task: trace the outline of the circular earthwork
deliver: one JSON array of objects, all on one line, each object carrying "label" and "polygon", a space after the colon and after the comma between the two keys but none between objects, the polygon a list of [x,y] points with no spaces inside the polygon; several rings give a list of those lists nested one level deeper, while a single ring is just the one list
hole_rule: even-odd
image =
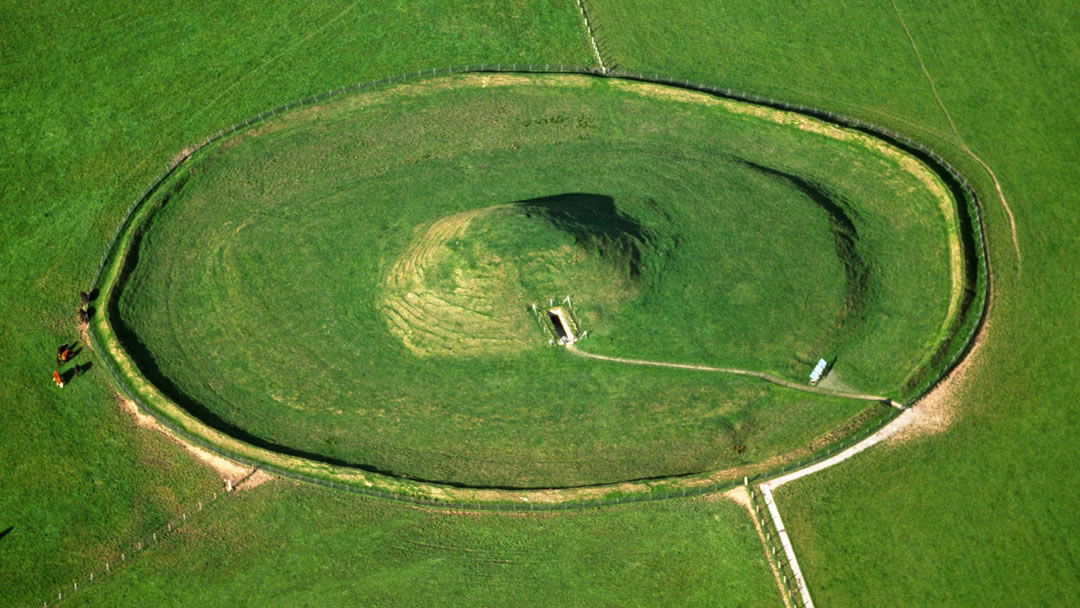
[{"label": "circular earthwork", "polygon": [[559,308],[581,351],[616,357],[756,370],[803,384],[820,358],[830,363],[823,387],[903,399],[936,364],[964,317],[969,280],[960,206],[934,170],[906,152],[870,135],[794,113],[653,84],[573,75],[476,74],[436,78],[333,99],[273,117],[207,146],[187,160],[147,198],[127,228],[105,290],[104,334],[118,366],[161,400],[231,440],[312,463],[462,487],[545,488],[580,486],[768,466],[837,436],[881,407],[866,401],[794,390],[749,377],[619,364],[575,357],[558,346],[560,328],[548,310]]}]

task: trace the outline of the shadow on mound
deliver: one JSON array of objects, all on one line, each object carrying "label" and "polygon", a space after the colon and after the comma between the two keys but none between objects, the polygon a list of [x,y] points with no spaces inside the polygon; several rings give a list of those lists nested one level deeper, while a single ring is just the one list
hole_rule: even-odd
[{"label": "shadow on mound", "polygon": [[519,201],[512,203],[531,217],[536,214],[556,228],[570,234],[578,244],[614,262],[625,261],[630,278],[639,280],[645,267],[645,250],[651,246],[653,239],[651,233],[635,219],[619,212],[612,196],[582,193],[567,193]]},{"label": "shadow on mound", "polygon": [[834,240],[837,257],[843,265],[846,282],[846,293],[844,306],[837,318],[835,327],[846,327],[846,332],[851,333],[865,321],[865,314],[870,296],[870,282],[871,266],[863,257],[858,246],[859,239],[857,227],[851,217],[854,213],[848,209],[846,204],[820,185],[796,175],[787,173],[751,162],[740,160],[746,166],[761,173],[786,182],[802,193],[828,216],[831,232]]},{"label": "shadow on mound", "polygon": [[[124,347],[142,375],[168,398],[202,423],[233,438],[262,449],[285,455],[395,478],[467,489],[522,490],[552,490],[588,487],[596,484],[530,486],[522,485],[469,484],[447,480],[410,475],[360,462],[353,462],[319,453],[295,448],[254,434],[223,418],[217,413],[186,393],[162,371],[156,360],[158,356],[143,343],[133,328],[126,323],[118,304],[119,296],[138,262],[140,255],[140,246],[144,231],[135,234],[112,295],[107,303],[110,321],[118,340]],[[550,210],[554,221],[566,222],[581,229],[581,238],[615,241],[620,239],[616,232],[620,227],[630,226],[640,234],[644,234],[638,224],[618,214],[610,197],[586,195],[565,195],[535,200],[542,201],[557,199],[551,207],[536,205],[536,209],[546,213]],[[692,471],[673,475],[669,474],[621,480],[617,482],[640,482],[685,477],[699,474],[704,471]],[[587,230],[591,222],[601,223],[613,220],[613,226],[596,234]],[[635,236],[626,238],[639,239]]]}]

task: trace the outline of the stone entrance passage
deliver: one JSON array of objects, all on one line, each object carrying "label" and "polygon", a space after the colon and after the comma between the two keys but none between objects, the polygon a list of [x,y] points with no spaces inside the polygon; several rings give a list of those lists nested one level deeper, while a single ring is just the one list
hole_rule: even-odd
[{"label": "stone entrance passage", "polygon": [[558,337],[559,344],[573,344],[577,340],[572,323],[569,318],[560,307],[547,309],[548,316]]}]

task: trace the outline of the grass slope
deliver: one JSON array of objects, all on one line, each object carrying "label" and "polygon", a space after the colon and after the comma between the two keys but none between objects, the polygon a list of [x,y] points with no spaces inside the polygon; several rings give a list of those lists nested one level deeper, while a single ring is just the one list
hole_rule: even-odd
[{"label": "grass slope", "polygon": [[[810,524],[795,528],[794,540],[820,556],[807,571],[823,581],[822,598],[841,603],[872,603],[880,593],[874,586],[835,584],[871,564],[887,563],[909,573],[894,588],[889,601],[901,603],[923,597],[938,605],[1068,605],[1079,590],[1080,522],[1073,507],[1080,502],[1080,477],[1076,470],[1077,400],[1067,381],[1076,374],[1080,317],[1070,302],[1076,280],[1077,239],[1076,192],[1080,182],[1072,168],[1080,158],[1080,148],[1069,134],[1080,126],[1080,116],[1072,104],[1077,76],[1080,52],[1072,33],[1080,17],[1073,6],[1043,7],[1035,13],[1008,6],[987,7],[975,13],[899,3],[943,98],[967,143],[996,171],[1017,217],[1024,266],[1019,282],[1013,279],[1014,258],[1007,231],[999,231],[996,268],[1001,269],[991,330],[958,411],[963,417],[950,432],[898,450],[890,457],[906,463],[902,476],[907,487],[921,488],[917,493],[894,492],[887,514],[865,481],[843,489],[850,498],[819,515],[810,505],[819,500],[825,483],[877,477],[896,468],[881,457],[791,489],[791,517]],[[849,539],[820,540],[821,531],[847,529]],[[873,533],[883,526],[893,529],[885,543]],[[964,22],[963,31],[944,26]],[[853,562],[839,561],[838,555],[853,556]]]},{"label": "grass slope", "polygon": [[[937,109],[917,63],[888,3],[863,1],[839,4],[814,2],[801,11],[777,10],[771,6],[698,1],[662,5],[646,0],[594,0],[587,3],[593,22],[604,32],[600,36],[606,61],[623,69],[649,71],[694,80],[859,116],[907,133],[949,135],[948,123]],[[915,114],[897,111],[898,103],[916,110]],[[881,36],[881,32],[899,32],[899,36]]]},{"label": "grass slope", "polygon": [[1,594],[4,605],[37,604],[127,541],[149,529],[218,484],[218,480],[159,437],[142,437],[115,405],[100,365],[59,392],[49,378],[57,345],[76,339],[74,308],[126,206],[182,147],[250,113],[318,91],[437,64],[513,61],[542,57],[553,62],[587,63],[590,56],[574,10],[561,4],[411,3],[408,7],[279,5],[222,3],[183,6],[160,3],[31,4],[7,2],[0,14],[0,82],[0,165],[5,173],[0,202],[0,396],[6,410],[0,422],[0,487],[0,570],[8,574]]},{"label": "grass slope", "polygon": [[[946,229],[935,199],[919,181],[873,147],[700,104],[650,97],[633,87],[581,78],[506,79],[474,76],[439,80],[329,104],[260,126],[200,158],[165,188],[111,316],[146,371],[188,409],[202,409],[264,442],[425,479],[515,487],[575,485],[696,472],[760,461],[806,443],[863,407],[730,376],[584,362],[549,346],[526,307],[569,292],[592,336],[582,347],[604,353],[766,370],[800,380],[819,356],[840,357],[836,372],[859,391],[895,391],[938,339],[950,297]],[[532,270],[549,254],[582,264],[579,277]]]},{"label": "grass slope", "polygon": [[[606,28],[613,55],[637,53],[626,68],[681,61],[694,76],[849,111],[915,134],[942,149],[977,183],[986,210],[995,275],[995,302],[985,343],[954,402],[955,421],[949,431],[893,448],[876,450],[832,470],[781,489],[777,498],[814,596],[823,605],[1069,605],[1080,587],[1076,564],[1080,548],[1075,440],[1078,402],[1067,380],[1076,374],[1080,315],[1072,304],[1078,251],[1076,203],[1080,180],[1073,168],[1080,156],[1075,137],[1080,121],[1074,102],[1080,53],[1074,34],[1080,16],[1071,3],[1042,4],[1035,10],[1019,5],[955,4],[896,2],[964,142],[994,169],[1015,214],[1024,265],[1019,279],[1007,222],[992,185],[980,166],[959,149],[890,3],[840,8],[820,2],[795,14],[749,4],[727,10],[704,3],[647,19],[626,3],[590,2],[599,28]],[[653,45],[625,44],[643,27],[654,31]],[[694,29],[705,14],[712,28]],[[621,19],[602,20],[619,9]]]},{"label": "grass slope", "polygon": [[499,606],[523,604],[542,606],[748,606],[779,605],[780,597],[762,553],[760,541],[743,508],[723,499],[678,501],[548,516],[461,515],[427,511],[313,488],[282,483],[260,487],[223,500],[165,542],[144,553],[124,569],[72,597],[71,606],[155,605],[164,606],[238,605],[343,606]]},{"label": "grass slope", "polygon": [[[147,441],[115,410],[99,368],[58,395],[46,379],[56,344],[74,339],[70,314],[126,204],[180,148],[234,121],[277,103],[358,80],[442,64],[490,61],[589,62],[589,50],[572,3],[501,4],[415,3],[408,8],[246,4],[220,3],[196,7],[105,4],[39,5],[7,2],[1,12],[0,160],[6,172],[0,195],[0,343],[0,398],[7,407],[0,450],[0,533],[0,571],[18,574],[5,580],[3,602],[33,605],[84,571],[84,563],[149,526],[153,519],[129,520],[133,502],[159,518],[200,489],[216,484],[156,438]],[[902,471],[904,489],[879,502],[880,476],[852,477],[843,501],[816,495],[838,510],[812,519],[791,511],[797,546],[811,547],[800,530],[843,522],[805,562],[812,585],[833,568],[850,583],[820,599],[859,605],[906,566],[937,567],[942,576],[907,580],[885,604],[914,604],[977,596],[983,587],[1004,593],[985,603],[1060,604],[1076,594],[1075,454],[1063,448],[1076,435],[1074,394],[1061,380],[1074,376],[1079,322],[1071,298],[1077,254],[1075,200],[1078,120],[1071,100],[1077,62],[1075,10],[1068,5],[899,4],[965,140],[995,168],[1017,213],[1025,255],[1023,284],[1011,286],[1010,244],[1001,209],[987,205],[999,280],[994,324],[998,338],[984,349],[984,383],[964,400],[969,418],[955,432],[901,449],[896,459],[917,460]],[[630,40],[619,53],[640,48],[638,64],[683,74],[843,110],[913,133],[952,139],[887,4],[865,4],[843,11],[824,3],[783,12],[768,6],[679,5],[687,17],[663,13],[653,4],[604,24],[601,9],[634,4],[589,2],[604,45]],[[262,551],[231,566],[253,586],[278,579]],[[991,572],[990,556],[1020,564],[996,581],[969,577]],[[912,537],[883,543],[879,535],[895,526],[897,513],[904,515]],[[255,526],[220,526],[223,539],[243,540]],[[112,472],[114,482],[92,493],[94,469]],[[988,196],[993,187],[970,160],[965,168]],[[879,559],[881,577],[866,579],[857,565]],[[160,455],[144,476],[138,446]],[[633,42],[634,30],[656,32],[646,44]],[[984,460],[986,449],[1006,445],[1003,456]],[[623,581],[599,577],[596,584],[613,589]],[[1042,556],[1030,569],[1021,562],[1037,551]],[[148,580],[165,576],[164,570],[147,569]],[[971,428],[952,450],[953,436]],[[337,563],[331,555],[312,566]],[[580,567],[568,579],[590,575]],[[935,459],[917,462],[925,449]]]}]

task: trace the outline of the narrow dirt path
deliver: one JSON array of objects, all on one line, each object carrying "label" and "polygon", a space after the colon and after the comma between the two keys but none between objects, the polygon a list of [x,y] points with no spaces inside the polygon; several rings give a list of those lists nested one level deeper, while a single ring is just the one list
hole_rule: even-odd
[{"label": "narrow dirt path", "polygon": [[[783,530],[783,525],[772,491],[790,482],[824,470],[850,458],[881,442],[892,439],[898,441],[921,432],[938,431],[951,419],[953,394],[982,345],[986,327],[983,327],[961,365],[948,374],[936,387],[882,428],[858,443],[831,457],[803,468],[762,483],[759,487],[769,506],[770,517],[778,530]],[[963,139],[939,94],[911,33],[903,19],[895,0],[889,1],[917,59],[937,104],[945,116],[962,150],[973,158],[987,173],[993,182],[1000,203],[1008,218],[1018,277],[1021,270],[1022,256],[1018,240],[1015,218],[1009,206],[999,181],[990,166],[973,152]],[[799,571],[797,581],[804,603],[812,606],[805,580],[798,569],[798,562],[787,534],[783,531],[781,541],[787,558],[794,571]],[[989,316],[993,303],[993,275],[988,266],[988,287],[990,298],[985,315]],[[946,405],[936,404],[943,400]]]},{"label": "narrow dirt path", "polygon": [[934,81],[926,67],[920,52],[908,27],[903,19],[895,0],[890,1],[899,22],[902,27],[918,61],[922,72],[928,82],[935,101],[945,116],[953,133],[958,139],[961,149],[969,155],[987,172],[993,183],[1002,206],[1009,220],[1012,243],[1017,260],[1017,274],[1019,275],[1022,262],[1022,257],[1018,239],[1015,218],[1008,204],[999,181],[989,165],[973,152],[957,129],[956,125],[938,93]]},{"label": "narrow dirt path", "polygon": [[360,0],[356,0],[321,25],[272,56],[265,60],[261,64],[239,76],[235,78],[225,86],[218,88],[218,94],[200,109],[190,115],[185,127],[191,125],[197,116],[204,114],[224,97],[232,91],[243,81],[249,77],[262,71],[269,66],[319,34],[338,21],[361,4]]},{"label": "narrow dirt path", "polygon": [[760,487],[762,496],[775,528],[787,561],[787,565],[790,569],[800,597],[803,608],[815,608],[797,560],[792,546],[769,487],[762,483]]},{"label": "narrow dirt path", "polygon": [[574,344],[566,345],[567,350],[575,355],[586,358],[624,364],[682,369],[730,374],[755,377],[783,387],[802,391],[830,396],[888,403],[892,407],[903,409],[902,405],[882,396],[831,390],[819,387],[804,385],[789,381],[764,372],[735,368],[717,367],[693,364],[672,363],[601,355],[580,350]]},{"label": "narrow dirt path", "polygon": [[[961,384],[982,342],[982,336],[980,336],[962,364],[947,375],[939,385],[879,430],[858,443],[828,458],[803,468],[764,482],[759,485],[769,507],[769,515],[777,530],[783,530],[783,523],[772,493],[776,489],[790,482],[821,471],[853,457],[879,443],[890,440],[901,441],[905,438],[929,430],[940,431],[941,419],[951,417],[950,405],[933,405],[937,401],[954,401],[954,394],[958,389],[957,383]],[[786,558],[794,570],[799,572],[797,583],[805,605],[812,606],[805,579],[798,567],[798,560],[785,530],[780,537]]]},{"label": "narrow dirt path", "polygon": [[830,467],[850,458],[906,429],[915,421],[919,414],[917,409],[908,409],[877,431],[856,444],[830,457],[806,467],[762,483],[760,487],[766,487],[773,490],[787,483]]},{"label": "narrow dirt path", "polygon": [[796,585],[803,605],[809,608],[813,607],[807,584],[798,562],[793,546],[784,526],[778,507],[775,502],[772,491],[789,482],[812,474],[835,465],[860,453],[870,447],[908,428],[917,415],[917,410],[907,409],[891,422],[862,441],[831,457],[787,474],[762,483],[759,486],[769,514],[775,528],[787,562],[793,573]]},{"label": "narrow dirt path", "polygon": [[[884,397],[831,390],[797,384],[766,373],[750,370],[690,364],[670,363],[601,355],[579,350],[574,344],[568,344],[567,350],[577,356],[616,363],[734,374],[759,378],[778,385],[803,391],[856,399],[880,401],[903,410],[894,420],[860,442],[831,457],[761,484],[760,487],[788,564],[792,571],[802,606],[813,608],[813,602],[790,540],[787,534],[777,506],[773,498],[772,491],[784,484],[835,465],[907,429],[920,416],[916,410],[906,409],[900,404]],[[760,525],[751,508],[751,515],[760,536]],[[786,605],[791,605],[782,585],[781,592]]]},{"label": "narrow dirt path", "polygon": [[767,557],[766,561],[773,575],[785,608],[793,608],[774,560],[768,559],[769,549],[768,541],[762,528],[761,523],[755,513],[752,501],[749,494],[747,486],[738,486],[724,493],[724,496],[746,509]]}]

